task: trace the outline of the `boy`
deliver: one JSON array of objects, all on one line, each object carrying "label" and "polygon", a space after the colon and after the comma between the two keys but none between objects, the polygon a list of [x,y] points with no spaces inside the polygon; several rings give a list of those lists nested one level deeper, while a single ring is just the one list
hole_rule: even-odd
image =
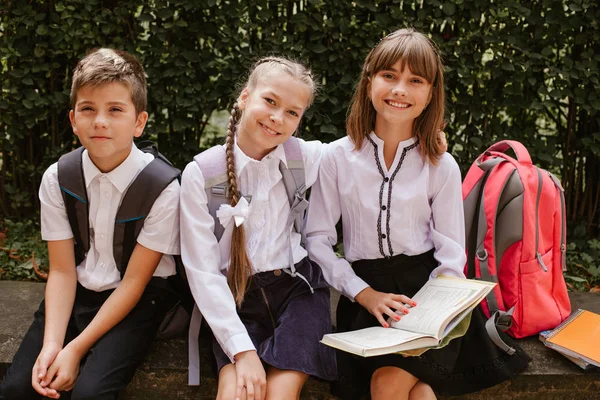
[{"label": "boy", "polygon": [[145,220],[125,269],[117,265],[113,253],[113,236],[115,232],[115,217],[125,193],[140,171],[154,159],[153,155],[140,151],[133,143],[133,138],[141,136],[147,120],[145,71],[136,58],[126,52],[110,49],[100,49],[92,52],[79,62],[73,74],[70,119],[73,131],[85,149],[81,157],[81,168],[85,182],[88,202],[84,201],[89,218],[89,248],[82,261],[77,263],[74,247],[78,233],[70,225],[62,192],[69,191],[59,186],[57,162],[50,166],[43,177],[40,189],[42,239],[48,241],[50,271],[43,301],[0,387],[0,400],[49,398],[94,399],[115,399],[131,380],[136,368],[145,356],[165,314],[177,300],[165,284],[167,277],[175,274],[175,263],[171,254],[179,254],[179,184],[175,178],[158,196]]}]

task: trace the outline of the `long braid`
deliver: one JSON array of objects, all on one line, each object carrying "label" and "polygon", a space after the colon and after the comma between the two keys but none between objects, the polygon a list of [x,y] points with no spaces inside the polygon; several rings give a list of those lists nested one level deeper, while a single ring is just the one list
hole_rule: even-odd
[{"label": "long braid", "polygon": [[[234,225],[231,243],[231,256],[230,265],[228,271],[228,282],[236,303],[238,307],[241,307],[251,274],[252,269],[251,264],[246,251],[245,231],[243,225],[237,226]],[[232,108],[227,129],[226,148],[226,168],[228,180],[228,186],[227,197],[232,207],[236,206],[240,198],[235,166],[235,159],[233,149],[235,138],[235,130],[242,113],[236,102]]]},{"label": "long braid", "polygon": [[[246,250],[245,228],[241,225],[233,227],[230,256],[231,260],[228,271],[228,282],[237,306],[241,306],[252,275],[252,265]],[[251,71],[245,87],[249,91],[253,90],[264,75],[276,71],[280,71],[299,81],[304,83],[310,88],[311,96],[308,106],[313,99],[316,88],[316,84],[309,69],[300,64],[284,58],[276,57],[266,57],[256,62]],[[235,168],[234,147],[236,129],[243,113],[236,102],[231,111],[227,128],[226,149],[226,167],[228,183],[227,197],[231,206],[235,207],[240,199],[238,184]]]}]

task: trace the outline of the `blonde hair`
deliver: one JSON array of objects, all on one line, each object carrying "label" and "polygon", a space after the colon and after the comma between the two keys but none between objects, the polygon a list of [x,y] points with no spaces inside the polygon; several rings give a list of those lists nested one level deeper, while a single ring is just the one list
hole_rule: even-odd
[{"label": "blonde hair", "polygon": [[[252,265],[246,251],[245,229],[243,225],[238,226],[234,225],[231,242],[230,261],[228,272],[228,283],[233,294],[236,304],[240,307],[244,299],[252,273]],[[311,95],[308,107],[313,101],[316,89],[316,84],[309,69],[298,63],[285,58],[277,57],[265,57],[254,64],[244,88],[250,91],[255,88],[258,83],[271,73],[284,73],[296,80],[305,84],[309,87]],[[238,202],[240,197],[235,167],[234,146],[236,129],[243,113],[236,102],[232,108],[227,128],[226,149],[226,161],[228,185],[227,197],[233,208]]]},{"label": "blonde hair", "polygon": [[71,108],[74,108],[76,103],[78,91],[85,86],[96,87],[104,84],[117,82],[126,84],[131,92],[131,98],[137,113],[145,111],[147,106],[147,93],[145,72],[140,62],[132,55],[124,51],[110,48],[101,48],[99,49],[94,49],[78,62],[74,70],[70,95]]},{"label": "blonde hair", "polygon": [[423,34],[410,29],[400,29],[383,38],[370,52],[365,59],[359,83],[354,93],[349,110],[346,125],[348,135],[357,149],[361,148],[365,138],[374,128],[377,113],[369,98],[369,81],[380,71],[392,67],[398,60],[402,61],[402,71],[407,65],[412,73],[423,77],[432,85],[430,102],[418,117],[413,125],[413,134],[420,142],[420,146],[423,157],[436,164],[443,153],[443,148],[437,139],[439,130],[444,129],[444,121],[445,99],[444,89],[443,66],[438,48],[433,41]]}]

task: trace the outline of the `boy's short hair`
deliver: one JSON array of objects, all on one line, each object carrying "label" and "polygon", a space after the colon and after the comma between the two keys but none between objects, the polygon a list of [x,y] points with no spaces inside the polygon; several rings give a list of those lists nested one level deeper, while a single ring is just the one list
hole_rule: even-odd
[{"label": "boy's short hair", "polygon": [[110,48],[92,49],[84,58],[79,61],[74,70],[70,95],[71,108],[75,107],[78,92],[82,87],[87,86],[95,87],[104,84],[116,82],[121,83],[125,83],[129,88],[134,105],[137,113],[145,111],[147,106],[147,97],[146,78],[144,69],[141,63],[132,55],[124,51]]}]

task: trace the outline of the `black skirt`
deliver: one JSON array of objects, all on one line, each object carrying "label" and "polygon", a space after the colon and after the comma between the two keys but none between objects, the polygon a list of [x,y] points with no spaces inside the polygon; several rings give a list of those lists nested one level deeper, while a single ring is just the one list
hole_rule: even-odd
[{"label": "black skirt", "polygon": [[[337,376],[335,354],[333,349],[320,343],[321,338],[332,330],[329,287],[323,277],[321,268],[306,257],[294,266],[299,274],[305,277],[308,283],[298,277],[293,277],[280,270],[258,273],[253,275],[250,285],[238,314],[244,324],[261,360],[266,364],[282,370],[295,370],[323,380],[333,381]],[[213,352],[216,363],[216,372],[231,362],[213,336]]]},{"label": "black skirt", "polygon": [[[531,359],[527,354],[506,335],[501,333],[502,339],[517,350],[513,355],[509,355],[497,347],[489,338],[485,328],[486,318],[479,305],[473,312],[469,328],[465,336],[452,340],[446,347],[427,351],[418,357],[404,357],[396,354],[365,358],[336,350],[339,380],[332,385],[332,393],[343,399],[358,399],[369,393],[371,375],[379,368],[387,366],[396,366],[410,373],[422,381],[429,384],[437,394],[448,395],[459,395],[478,391],[495,385],[513,377],[526,368]],[[412,297],[426,282],[434,268],[438,266],[432,251],[416,256],[399,255],[388,259],[364,260],[353,262],[352,267],[357,275],[367,282],[373,289],[381,292],[402,294]],[[337,332],[345,332],[380,325],[376,318],[359,304],[342,296],[337,309]]]}]

